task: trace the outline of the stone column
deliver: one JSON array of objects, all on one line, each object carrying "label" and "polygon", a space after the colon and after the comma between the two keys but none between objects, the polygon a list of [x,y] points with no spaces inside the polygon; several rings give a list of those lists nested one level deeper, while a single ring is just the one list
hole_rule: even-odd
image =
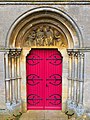
[{"label": "stone column", "polygon": [[15,50],[13,49],[12,51],[12,48],[10,52],[12,53],[10,53],[12,62],[12,79],[11,77],[12,90],[11,89],[12,93],[12,103],[15,104],[16,104],[16,100],[15,91]]},{"label": "stone column", "polygon": [[15,104],[19,101],[21,100],[21,84],[20,69],[20,57],[21,49],[10,49],[9,53],[10,65],[9,63],[10,75],[11,79],[10,80],[11,84],[10,88],[11,92],[11,100],[13,104]]},{"label": "stone column", "polygon": [[78,53],[76,51],[74,54],[75,67],[74,68],[74,92],[73,90],[74,94],[74,101],[76,104],[77,100],[77,87],[78,75]]},{"label": "stone column", "polygon": [[72,95],[72,53],[70,52],[68,52],[68,99],[71,100],[72,98],[71,93]]},{"label": "stone column", "polygon": [[9,70],[9,58],[8,51],[5,55],[5,80],[6,94],[6,101],[7,105],[10,105],[10,83]]},{"label": "stone column", "polygon": [[20,68],[20,56],[18,54],[17,59],[17,87],[18,85],[17,94],[17,101],[19,101],[20,103],[21,99],[21,81]]},{"label": "stone column", "polygon": [[80,84],[79,82],[80,95],[79,103],[82,104],[83,104],[83,98],[84,86],[83,88],[84,82],[84,54],[82,53],[80,53],[81,65],[81,70],[80,74],[81,72],[80,77],[80,82],[79,80]]},{"label": "stone column", "polygon": [[80,52],[78,52],[78,75],[77,88],[77,103],[79,103],[80,95],[80,83],[79,80],[80,82],[80,78],[81,72],[80,74],[81,68],[81,63]]},{"label": "stone column", "polygon": [[18,94],[17,93],[18,89],[18,85],[17,81],[18,83],[17,76],[17,52],[15,51],[14,64],[14,72],[15,82],[14,80],[15,88],[15,98],[17,103],[17,101],[18,96],[17,98]]},{"label": "stone column", "polygon": [[75,70],[75,63],[74,54],[76,53],[72,52],[72,85],[71,83],[72,89],[72,100],[74,100],[74,82]]},{"label": "stone column", "polygon": [[12,101],[12,60],[10,54],[9,55],[9,71],[10,83],[10,101]]}]

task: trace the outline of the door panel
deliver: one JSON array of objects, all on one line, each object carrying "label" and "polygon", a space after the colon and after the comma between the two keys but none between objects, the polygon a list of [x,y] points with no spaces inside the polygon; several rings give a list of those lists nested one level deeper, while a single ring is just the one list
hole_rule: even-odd
[{"label": "door panel", "polygon": [[44,93],[43,95],[44,91],[43,86],[45,81],[44,78],[44,72],[43,68],[44,69],[43,65],[45,61],[44,60],[44,53],[42,49],[42,51],[38,50],[31,50],[30,54],[27,56],[27,61],[26,65],[27,73],[27,109],[33,109],[31,110],[36,109],[36,110],[39,109],[44,109]]},{"label": "door panel", "polygon": [[26,69],[27,81],[27,109],[30,110],[39,110],[43,109],[50,110],[61,110],[62,108],[62,58],[61,54],[56,50],[58,49],[32,49],[30,53],[27,57]]},{"label": "door panel", "polygon": [[57,50],[47,50],[45,53],[46,60],[45,63],[46,67],[45,68],[46,78],[46,82],[45,97],[46,98],[45,105],[45,109],[54,110],[56,110],[61,109],[61,99],[62,87],[62,83],[61,85],[62,81],[62,76],[61,78],[62,74],[62,63],[61,65],[62,61],[62,58],[60,54]]}]

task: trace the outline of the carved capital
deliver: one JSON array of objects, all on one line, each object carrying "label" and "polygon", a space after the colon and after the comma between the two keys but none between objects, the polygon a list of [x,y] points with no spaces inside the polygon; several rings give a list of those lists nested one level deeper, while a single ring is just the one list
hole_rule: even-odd
[{"label": "carved capital", "polygon": [[80,56],[83,60],[84,58],[84,53],[80,53]]},{"label": "carved capital", "polygon": [[78,58],[78,56],[79,52],[74,52],[74,57]]},{"label": "carved capital", "polygon": [[9,52],[9,57],[19,57],[21,52],[21,49],[10,49]]},{"label": "carved capital", "polygon": [[70,58],[74,58],[76,54],[76,53],[72,51],[68,51],[68,54]]}]

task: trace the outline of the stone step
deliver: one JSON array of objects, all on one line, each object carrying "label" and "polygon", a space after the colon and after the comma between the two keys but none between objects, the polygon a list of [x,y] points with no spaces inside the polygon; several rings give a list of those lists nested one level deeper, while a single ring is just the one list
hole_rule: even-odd
[{"label": "stone step", "polygon": [[67,119],[66,115],[65,117],[63,116],[64,117],[54,118],[35,118],[23,117],[23,116],[19,119],[22,120],[67,120]]},{"label": "stone step", "polygon": [[22,114],[22,117],[21,115],[20,120],[68,120],[66,115],[60,111],[44,111],[46,112],[42,111],[29,111],[27,112]]}]

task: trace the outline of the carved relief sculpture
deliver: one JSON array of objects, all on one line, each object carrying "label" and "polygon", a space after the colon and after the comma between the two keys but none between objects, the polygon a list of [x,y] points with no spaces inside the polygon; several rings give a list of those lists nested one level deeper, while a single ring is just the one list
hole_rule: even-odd
[{"label": "carved relief sculpture", "polygon": [[59,31],[55,28],[47,24],[39,24],[41,25],[37,25],[33,27],[28,31],[30,32],[27,32],[25,36],[26,36],[21,43],[23,44],[19,45],[25,47],[38,46],[57,46],[64,47],[65,46],[66,48],[67,44],[68,43],[65,43],[64,35]]}]

